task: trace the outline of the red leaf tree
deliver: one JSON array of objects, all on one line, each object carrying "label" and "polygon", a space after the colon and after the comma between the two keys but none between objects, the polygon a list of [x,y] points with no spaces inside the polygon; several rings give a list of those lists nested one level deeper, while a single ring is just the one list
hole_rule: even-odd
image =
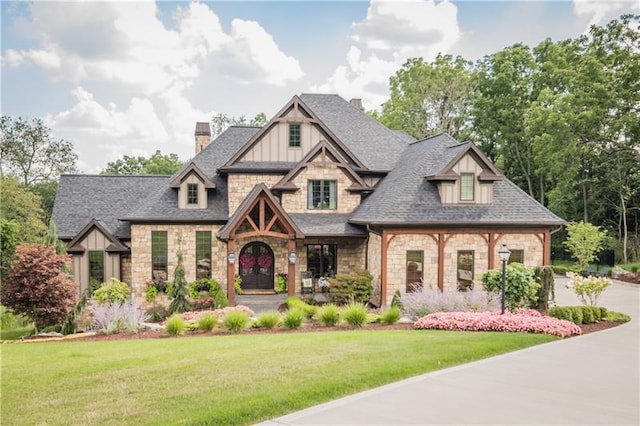
[{"label": "red leaf tree", "polygon": [[55,247],[42,244],[26,244],[16,247],[14,257],[7,277],[2,286],[1,294],[2,298],[2,304],[11,308],[15,313],[24,315],[35,321],[36,329],[60,323],[73,308],[77,298],[77,291],[75,283],[71,280],[65,272],[65,268],[71,256],[56,254]]}]

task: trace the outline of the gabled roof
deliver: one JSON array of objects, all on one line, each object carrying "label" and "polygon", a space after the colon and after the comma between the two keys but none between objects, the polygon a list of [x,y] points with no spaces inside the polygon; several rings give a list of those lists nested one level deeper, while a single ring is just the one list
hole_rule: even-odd
[{"label": "gabled roof", "polygon": [[323,162],[328,162],[340,168],[354,183],[346,190],[355,191],[372,190],[353,170],[347,162],[334,147],[325,140],[321,140],[295,167],[277,183],[273,187],[274,190],[287,191],[294,191],[299,189],[292,181],[303,169],[309,166],[317,157],[322,157]]},{"label": "gabled roof", "polygon": [[191,162],[178,171],[178,175],[174,177],[171,181],[169,185],[172,188],[179,188],[184,179],[188,177],[192,173],[196,175],[204,184],[205,188],[210,189],[216,188],[216,186],[192,160]]},{"label": "gabled roof", "polygon": [[169,180],[169,176],[131,176],[109,175],[61,175],[52,214],[60,239],[71,240],[92,220],[100,221],[111,234],[118,238],[130,238],[130,223],[119,220],[138,206],[148,195],[150,188],[157,188],[166,186]]},{"label": "gabled roof", "polygon": [[316,94],[303,94],[299,97],[333,133],[364,165],[366,169],[378,171],[391,171],[410,141],[415,141],[412,137],[404,133],[393,131],[367,115],[338,95]]},{"label": "gabled roof", "polygon": [[[137,207],[130,210],[123,218],[135,222],[191,222],[207,222],[212,223],[225,221],[229,218],[228,207],[228,198],[226,180],[218,175],[216,171],[223,164],[252,136],[260,129],[256,127],[232,126],[211,142],[186,165],[167,180],[166,184],[152,188],[148,196],[137,203]],[[206,209],[179,209],[175,188],[174,190],[167,184],[191,170],[192,164],[215,185],[217,191],[208,191]]]},{"label": "gabled roof", "polygon": [[368,234],[366,228],[349,223],[350,214],[320,213],[293,213],[289,216],[301,230],[305,237],[339,237],[362,238],[366,238]]},{"label": "gabled roof", "polygon": [[96,229],[104,235],[110,242],[109,246],[107,246],[105,251],[110,252],[125,252],[129,251],[129,248],[119,242],[117,238],[112,233],[103,222],[93,219],[68,243],[68,247],[67,251],[70,253],[81,253],[85,251],[83,247],[79,245],[93,229]]},{"label": "gabled roof", "polygon": [[470,155],[483,170],[479,177],[480,180],[489,181],[494,181],[501,180],[505,177],[502,174],[484,154],[471,142],[465,142],[465,143],[453,145],[444,151],[440,160],[440,165],[434,165],[439,168],[435,170],[429,170],[425,176],[429,180],[437,181],[440,180],[454,180],[459,176],[452,170],[457,163],[466,155]]},{"label": "gabled roof", "polygon": [[350,219],[350,223],[396,226],[441,226],[452,225],[456,226],[469,225],[476,226],[491,225],[532,226],[536,225],[545,226],[561,225],[565,222],[536,201],[507,179],[493,182],[493,202],[489,204],[471,204],[445,205],[441,203],[436,183],[424,178],[441,169],[461,152],[466,149],[463,145],[456,145],[456,140],[447,134],[441,134],[410,144],[399,160],[397,165],[377,187],[375,191],[361,203]]},{"label": "gabled roof", "polygon": [[287,232],[286,236],[293,238],[304,238],[304,234],[291,219],[275,197],[264,183],[258,183],[250,192],[239,206],[226,224],[218,231],[217,236],[223,240],[227,240],[234,236],[240,225],[245,221],[252,210],[260,203],[265,203],[260,206],[264,209],[268,207],[274,215],[267,224],[264,216],[264,210],[261,213],[260,221],[265,223],[252,223],[251,225],[255,232],[251,234],[270,235],[282,238],[286,235],[282,231],[277,235],[269,230],[277,221],[284,227]]}]

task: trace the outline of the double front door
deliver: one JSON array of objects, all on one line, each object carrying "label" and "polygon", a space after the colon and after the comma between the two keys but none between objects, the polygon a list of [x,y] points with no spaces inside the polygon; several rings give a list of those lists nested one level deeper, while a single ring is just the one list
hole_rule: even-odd
[{"label": "double front door", "polygon": [[273,252],[269,246],[262,242],[252,242],[247,244],[242,248],[239,259],[239,270],[242,281],[241,287],[245,290],[270,290],[274,289],[274,256]]}]

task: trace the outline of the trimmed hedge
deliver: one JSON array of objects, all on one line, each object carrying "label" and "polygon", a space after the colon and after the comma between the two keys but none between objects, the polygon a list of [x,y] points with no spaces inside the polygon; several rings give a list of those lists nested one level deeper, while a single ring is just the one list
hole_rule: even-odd
[{"label": "trimmed hedge", "polygon": [[588,324],[597,322],[606,317],[607,313],[606,308],[587,306],[556,306],[549,309],[548,315],[560,319],[568,320],[573,322],[576,324]]}]

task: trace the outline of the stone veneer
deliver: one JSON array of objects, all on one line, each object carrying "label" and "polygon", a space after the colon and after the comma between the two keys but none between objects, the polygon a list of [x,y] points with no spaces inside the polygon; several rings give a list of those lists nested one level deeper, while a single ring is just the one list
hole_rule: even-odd
[{"label": "stone veneer", "polygon": [[371,300],[378,305],[381,303],[381,244],[382,240],[380,235],[370,232],[367,247],[367,262],[366,269],[369,271],[373,278],[373,292]]},{"label": "stone veneer", "polygon": [[[390,243],[387,252],[387,281],[386,302],[390,303],[396,290],[405,293],[406,289],[406,250],[424,250],[424,270],[423,277],[424,285],[433,288],[437,288],[438,265],[438,246],[435,240],[428,235],[420,234],[409,234],[407,235],[396,235]],[[445,289],[457,287],[457,251],[462,250],[474,250],[474,281],[479,282],[482,274],[488,270],[488,244],[480,234],[452,234],[444,248],[444,262],[443,285]],[[543,245],[536,234],[503,234],[495,244],[494,268],[500,267],[498,251],[503,242],[511,249],[524,249],[524,264],[530,267],[543,265]],[[369,269],[371,273],[371,261]]]},{"label": "stone veneer", "polygon": [[239,174],[229,173],[227,182],[228,190],[228,196],[229,216],[234,215],[233,214],[249,193],[258,183],[263,183],[270,188],[274,186],[277,182],[281,180],[284,175],[251,174]]},{"label": "stone veneer", "polygon": [[[283,193],[282,198],[282,207],[289,213],[350,213],[360,204],[361,198],[359,193],[352,193],[346,190],[353,183],[343,170],[330,163],[321,163],[311,162],[293,179],[293,183],[300,189],[292,193]],[[307,197],[309,180],[337,180],[337,202],[335,210],[324,210],[308,209],[308,199]]]},{"label": "stone veneer", "polygon": [[212,277],[218,281],[222,287],[226,289],[226,243],[216,239],[216,234],[221,225],[211,225],[207,224],[195,225],[183,224],[179,225],[157,224],[147,225],[131,224],[131,244],[132,248],[131,261],[131,283],[136,300],[141,303],[145,302],[146,283],[151,280],[152,263],[151,258],[151,231],[167,231],[168,261],[168,280],[172,279],[177,261],[176,254],[179,247],[177,239],[181,238],[181,247],[183,254],[187,281],[194,281],[196,269],[196,252],[195,235],[196,231],[212,231],[212,267],[211,271]]}]

